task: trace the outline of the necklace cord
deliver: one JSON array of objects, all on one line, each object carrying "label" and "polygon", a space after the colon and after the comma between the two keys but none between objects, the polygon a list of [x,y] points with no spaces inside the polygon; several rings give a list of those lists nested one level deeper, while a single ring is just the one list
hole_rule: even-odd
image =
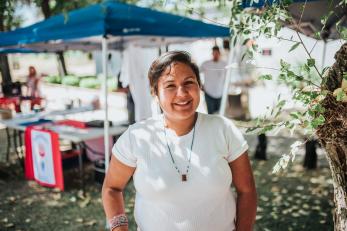
[{"label": "necklace cord", "polygon": [[[174,159],[169,145],[165,128],[165,124],[163,127],[163,128],[165,136],[166,143],[171,159],[172,162],[174,166],[180,175],[181,175],[181,172],[178,167]],[[193,128],[193,131],[192,142],[191,142],[189,155],[188,162],[186,169],[186,175],[188,172],[190,167],[191,159],[191,155],[194,143],[195,135],[195,129],[196,121]]]}]

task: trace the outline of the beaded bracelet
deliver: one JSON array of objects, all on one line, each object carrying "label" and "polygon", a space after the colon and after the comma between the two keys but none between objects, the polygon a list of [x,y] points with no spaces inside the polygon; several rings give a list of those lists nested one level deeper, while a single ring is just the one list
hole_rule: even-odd
[{"label": "beaded bracelet", "polygon": [[116,228],[122,226],[127,226],[128,224],[128,220],[125,214],[121,214],[117,215],[110,219],[109,222],[110,231],[111,231]]}]

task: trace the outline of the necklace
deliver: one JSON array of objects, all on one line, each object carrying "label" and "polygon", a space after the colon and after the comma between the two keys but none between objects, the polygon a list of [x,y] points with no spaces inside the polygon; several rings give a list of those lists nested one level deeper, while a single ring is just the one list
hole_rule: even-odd
[{"label": "necklace", "polygon": [[194,123],[193,132],[192,140],[191,144],[188,158],[188,162],[185,173],[183,174],[178,167],[173,157],[168,141],[165,128],[165,124],[164,127],[164,131],[166,143],[171,159],[172,162],[179,175],[181,176],[181,181],[185,182],[186,180],[187,182],[187,176],[190,168],[191,158],[191,154],[193,147],[195,135],[195,125]]}]

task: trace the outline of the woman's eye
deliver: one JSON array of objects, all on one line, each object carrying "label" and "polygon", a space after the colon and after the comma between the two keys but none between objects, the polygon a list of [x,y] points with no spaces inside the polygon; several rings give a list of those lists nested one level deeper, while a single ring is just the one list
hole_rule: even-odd
[{"label": "woman's eye", "polygon": [[172,84],[169,85],[167,85],[166,88],[174,88],[176,86]]},{"label": "woman's eye", "polygon": [[194,84],[196,82],[192,81],[188,81],[184,83],[187,85]]}]

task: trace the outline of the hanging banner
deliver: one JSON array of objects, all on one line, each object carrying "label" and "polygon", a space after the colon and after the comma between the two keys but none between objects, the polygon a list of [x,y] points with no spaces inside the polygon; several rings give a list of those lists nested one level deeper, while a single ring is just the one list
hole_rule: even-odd
[{"label": "hanging banner", "polygon": [[59,148],[59,138],[58,134],[52,131],[39,129],[34,127],[28,127],[25,132],[26,155],[25,156],[25,175],[28,180],[35,180],[41,185],[49,187],[55,187],[64,190],[64,186],[61,155]]}]

